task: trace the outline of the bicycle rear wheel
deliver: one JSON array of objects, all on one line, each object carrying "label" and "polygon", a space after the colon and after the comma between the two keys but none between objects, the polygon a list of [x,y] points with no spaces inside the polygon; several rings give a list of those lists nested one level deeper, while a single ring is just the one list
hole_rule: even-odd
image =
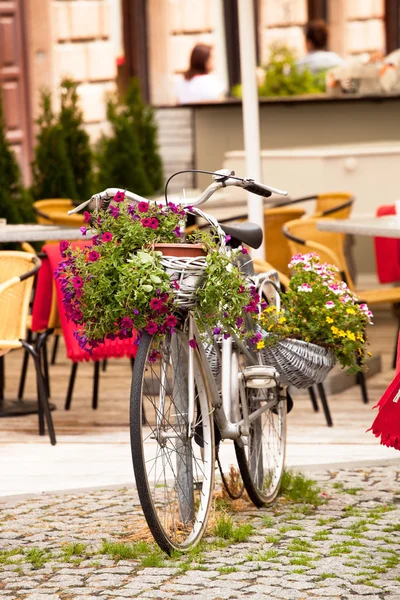
[{"label": "bicycle rear wheel", "polygon": [[[287,402],[283,390],[276,386],[270,388],[256,389],[244,386],[244,398],[239,398],[240,408],[244,400],[247,404],[249,416],[267,403],[268,407],[250,425],[249,436],[235,443],[236,455],[244,486],[252,502],[259,507],[272,502],[278,494],[283,473],[285,458]],[[247,356],[238,347],[235,353],[235,358],[239,376],[249,364]]]},{"label": "bicycle rear wheel", "polygon": [[[185,551],[199,542],[206,528],[214,483],[214,472],[215,454],[213,417],[207,383],[198,351],[194,350],[194,386],[195,394],[193,430],[189,433],[188,400],[188,366],[189,344],[188,335],[184,329],[178,329],[175,333],[166,335],[159,345],[149,334],[144,334],[140,342],[132,377],[130,420],[132,459],[137,488],[144,515],[153,536],[160,547],[169,554],[174,550]],[[155,362],[150,362],[149,357],[154,359],[155,350],[158,354]]]}]

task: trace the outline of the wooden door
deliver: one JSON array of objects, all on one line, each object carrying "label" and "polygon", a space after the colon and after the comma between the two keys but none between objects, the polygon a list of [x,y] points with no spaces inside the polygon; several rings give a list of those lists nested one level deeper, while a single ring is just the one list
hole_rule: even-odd
[{"label": "wooden door", "polygon": [[16,154],[24,177],[25,183],[29,183],[30,175],[30,154],[31,148],[29,110],[27,62],[25,54],[26,45],[23,6],[24,0],[0,0],[0,86],[2,95],[7,135],[12,147]]}]

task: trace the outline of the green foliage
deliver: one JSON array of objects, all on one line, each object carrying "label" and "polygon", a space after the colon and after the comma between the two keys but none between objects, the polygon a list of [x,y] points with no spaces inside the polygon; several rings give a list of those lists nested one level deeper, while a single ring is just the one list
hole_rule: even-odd
[{"label": "green foliage", "polygon": [[5,218],[8,223],[15,223],[34,222],[35,218],[32,208],[32,200],[28,192],[23,186],[21,174],[19,166],[15,156],[6,138],[5,125],[2,103],[2,99],[0,94],[0,218]]},{"label": "green foliage", "polygon": [[[314,480],[308,479],[301,473],[293,473],[295,472],[285,470],[283,474],[281,485],[281,496],[295,502],[300,502],[310,504],[317,506],[321,505],[324,501],[321,495],[321,491]],[[294,525],[290,528],[293,529]]]},{"label": "green foliage", "polygon": [[157,137],[157,129],[152,108],[144,104],[141,98],[139,86],[136,80],[132,80],[121,106],[113,99],[108,100],[107,114],[112,130],[112,135],[108,137],[104,135],[99,141],[97,155],[97,184],[99,188],[118,187],[129,189],[140,195],[147,197],[158,191],[162,186],[163,180],[162,163],[158,152]]},{"label": "green foliage", "polygon": [[[276,45],[271,48],[271,53],[269,63],[263,67],[265,76],[259,85],[258,90],[259,96],[263,97],[278,96],[289,96],[309,94],[317,94],[325,92],[325,71],[315,74],[311,73],[308,69],[299,69],[296,64],[296,58],[295,53],[285,46],[280,45]],[[232,88],[232,95],[236,97],[241,97],[242,93],[240,84]]]},{"label": "green foliage", "polygon": [[[331,349],[342,366],[349,367],[350,372],[362,371],[366,343],[364,330],[372,315],[366,304],[358,304],[356,296],[351,292],[345,283],[337,280],[338,269],[334,265],[320,264],[317,253],[292,256],[290,266],[294,274],[290,281],[287,291],[281,295],[282,310],[278,311],[273,307],[269,307],[261,314],[261,321],[266,337],[258,343],[258,348],[274,344],[281,339],[294,338],[317,344]],[[353,489],[349,493],[357,492]]]},{"label": "green foliage", "polygon": [[154,544],[150,544],[146,542],[142,541],[131,543],[111,542],[103,540],[102,546],[99,553],[107,555],[116,560],[142,559],[146,556],[150,556],[158,552]]},{"label": "green foliage", "polygon": [[237,543],[246,541],[253,532],[253,526],[250,524],[235,525],[231,516],[222,513],[216,520],[213,530],[213,534],[226,540]]},{"label": "green foliage", "polygon": [[43,90],[41,94],[41,114],[37,121],[39,128],[34,160],[32,166],[32,174],[33,178],[32,191],[35,199],[60,198],[78,198],[72,166],[68,155],[68,151],[62,128],[54,114],[51,105],[51,95],[49,91]]},{"label": "green foliage", "polygon": [[50,550],[46,549],[33,548],[26,552],[26,560],[31,563],[33,569],[38,569],[44,566],[52,557]]},{"label": "green foliage", "polygon": [[66,152],[72,169],[76,190],[76,195],[72,199],[83,200],[89,198],[92,193],[92,152],[90,147],[89,136],[84,128],[82,112],[79,107],[77,89],[77,84],[66,77],[61,83],[61,108],[59,118],[59,123],[61,127],[66,147]]}]

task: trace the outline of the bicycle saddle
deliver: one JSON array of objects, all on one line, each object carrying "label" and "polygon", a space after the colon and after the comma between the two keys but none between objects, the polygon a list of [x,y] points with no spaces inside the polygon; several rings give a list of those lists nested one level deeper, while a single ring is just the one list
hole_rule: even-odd
[{"label": "bicycle saddle", "polygon": [[261,246],[263,239],[263,231],[261,227],[256,224],[249,222],[241,222],[239,223],[234,223],[230,225],[220,224],[221,227],[225,234],[230,235],[234,239],[251,247],[252,248],[259,248]]}]

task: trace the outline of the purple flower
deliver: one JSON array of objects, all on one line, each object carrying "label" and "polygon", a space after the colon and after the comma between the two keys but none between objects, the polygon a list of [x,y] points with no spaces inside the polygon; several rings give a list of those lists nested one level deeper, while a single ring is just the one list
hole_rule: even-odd
[{"label": "purple flower", "polygon": [[193,338],[189,340],[189,345],[191,348],[195,348],[197,347],[197,343],[195,339]]},{"label": "purple flower", "polygon": [[136,206],[132,204],[129,204],[127,208],[127,213],[132,216],[135,215],[136,211]]},{"label": "purple flower", "polygon": [[135,315],[139,315],[140,314],[139,310],[135,308],[134,310],[133,308],[133,312]]},{"label": "purple flower", "polygon": [[144,227],[152,228],[152,219],[148,217],[144,217],[146,218],[141,219],[141,222]]},{"label": "purple flower", "polygon": [[166,318],[165,323],[165,325],[168,327],[175,327],[178,321],[178,320],[175,316],[171,315],[170,315]]},{"label": "purple flower", "polygon": [[151,363],[155,363],[158,358],[159,358],[160,354],[157,350],[153,350],[149,355],[148,357],[148,361]]},{"label": "purple flower", "polygon": [[108,333],[106,336],[106,338],[112,341],[114,341],[116,339],[116,335],[112,333]]},{"label": "purple flower", "polygon": [[224,339],[229,339],[230,338],[230,334],[228,333],[224,333]]},{"label": "purple flower", "polygon": [[162,299],[154,298],[150,301],[150,308],[154,311],[158,311],[162,309],[163,305]]},{"label": "purple flower", "polygon": [[174,280],[171,285],[175,290],[179,290],[180,288],[180,287],[179,283],[175,280]]},{"label": "purple flower", "polygon": [[174,234],[178,237],[182,236],[181,235],[181,230],[180,226],[176,226],[173,231]]},{"label": "purple flower", "polygon": [[150,321],[149,321],[145,327],[145,330],[151,335],[155,334],[158,330],[158,326],[157,323]]},{"label": "purple flower", "polygon": [[85,236],[88,230],[86,227],[82,226],[81,228],[80,226],[80,231],[83,237],[84,236]]},{"label": "purple flower", "polygon": [[148,202],[142,201],[141,203],[140,201],[137,207],[139,211],[139,212],[144,213],[148,212],[149,208],[149,206]]},{"label": "purple flower", "polygon": [[248,254],[248,250],[243,246],[242,245],[241,250],[240,248],[242,254]]},{"label": "purple flower", "polygon": [[116,219],[118,218],[120,214],[119,207],[113,206],[112,205],[109,207],[109,211],[112,217],[114,217],[114,219]]},{"label": "purple flower", "polygon": [[173,213],[176,214],[180,211],[179,210],[177,206],[173,203],[172,202],[168,202],[168,206]]},{"label": "purple flower", "polygon": [[231,239],[231,235],[227,234],[225,237],[225,242],[228,243]]},{"label": "purple flower", "polygon": [[238,291],[239,295],[240,294],[245,292],[245,287],[242,285],[240,285]]},{"label": "purple flower", "polygon": [[101,242],[108,242],[112,240],[113,238],[113,234],[110,232],[105,232],[102,236],[101,240],[103,241]]},{"label": "purple flower", "polygon": [[95,262],[100,258],[100,254],[97,251],[93,250],[89,253],[88,257],[89,261],[94,262]]},{"label": "purple flower", "polygon": [[84,221],[85,223],[89,223],[90,219],[91,219],[91,215],[88,211],[84,211],[83,216],[84,214]]},{"label": "purple flower", "polygon": [[76,276],[72,278],[72,283],[74,287],[74,289],[81,289],[83,286],[83,281],[81,277],[77,276]]},{"label": "purple flower", "polygon": [[236,322],[236,326],[239,328],[243,323],[243,318],[241,317],[239,317]]},{"label": "purple flower", "polygon": [[213,334],[216,335],[217,335],[221,333],[221,328],[219,327],[215,327],[213,330]]},{"label": "purple flower", "polygon": [[59,249],[62,255],[64,256],[65,251],[69,248],[70,248],[70,244],[68,241],[64,240],[62,240],[59,245]]},{"label": "purple flower", "polygon": [[121,320],[120,325],[122,329],[132,329],[133,325],[133,323],[132,319],[128,317],[125,317]]},{"label": "purple flower", "polygon": [[116,203],[123,202],[125,200],[125,196],[124,192],[120,191],[118,191],[115,195],[113,199]]}]

